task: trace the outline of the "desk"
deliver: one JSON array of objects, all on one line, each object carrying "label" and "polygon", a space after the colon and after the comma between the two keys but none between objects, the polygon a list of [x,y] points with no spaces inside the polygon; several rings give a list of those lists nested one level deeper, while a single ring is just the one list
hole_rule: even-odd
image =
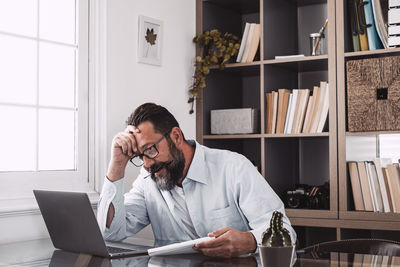
[{"label": "desk", "polygon": [[[193,254],[174,256],[162,256],[152,257],[144,256],[111,260],[92,256],[84,254],[78,254],[54,249],[50,239],[32,240],[31,241],[0,245],[0,266],[41,266],[62,267],[66,266],[85,267],[97,267],[154,266],[233,266],[254,267],[261,266],[258,254],[248,256],[230,259],[222,259],[206,257],[200,254]],[[400,257],[388,257],[368,255],[358,255],[339,253],[332,253],[325,255],[319,255],[319,258],[313,258],[309,255],[300,255],[294,267],[327,267],[331,266],[342,267],[362,267],[400,267]],[[129,240],[130,244],[149,245],[149,241],[134,239]]]}]

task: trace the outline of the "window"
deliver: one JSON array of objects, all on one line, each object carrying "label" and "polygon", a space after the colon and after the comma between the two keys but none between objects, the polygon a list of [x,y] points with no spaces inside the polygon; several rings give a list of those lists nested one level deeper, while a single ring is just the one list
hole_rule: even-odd
[{"label": "window", "polygon": [[92,187],[88,176],[89,156],[89,125],[88,46],[88,0],[1,0],[0,5],[0,134],[0,195],[2,199],[31,196],[33,188],[39,188],[71,190],[87,190]]}]

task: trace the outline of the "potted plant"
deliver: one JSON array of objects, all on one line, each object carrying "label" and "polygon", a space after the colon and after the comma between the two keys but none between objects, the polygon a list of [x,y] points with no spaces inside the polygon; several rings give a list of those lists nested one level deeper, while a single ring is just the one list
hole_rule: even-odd
[{"label": "potted plant", "polygon": [[193,38],[193,41],[200,47],[200,53],[196,58],[194,64],[195,68],[192,85],[189,89],[189,96],[188,103],[191,103],[191,108],[189,112],[191,115],[193,112],[194,102],[199,96],[199,91],[206,87],[205,77],[210,71],[210,67],[214,65],[218,65],[220,69],[223,69],[225,65],[233,56],[237,55],[240,47],[240,42],[238,37],[229,33],[222,34],[219,30],[215,29],[205,31],[200,35]]}]

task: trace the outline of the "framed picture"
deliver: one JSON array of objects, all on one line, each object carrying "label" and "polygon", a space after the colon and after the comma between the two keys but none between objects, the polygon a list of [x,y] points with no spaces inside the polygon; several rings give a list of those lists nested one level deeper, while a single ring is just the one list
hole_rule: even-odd
[{"label": "framed picture", "polygon": [[163,22],[159,20],[143,16],[139,16],[139,25],[138,48],[137,54],[138,58],[138,62],[150,64],[155,65],[161,65],[162,40],[163,30]]}]

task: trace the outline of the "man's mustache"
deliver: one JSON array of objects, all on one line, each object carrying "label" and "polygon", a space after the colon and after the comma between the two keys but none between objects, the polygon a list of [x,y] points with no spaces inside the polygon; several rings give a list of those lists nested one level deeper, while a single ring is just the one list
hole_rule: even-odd
[{"label": "man's mustache", "polygon": [[153,174],[159,171],[163,168],[168,166],[174,161],[172,160],[165,162],[156,163],[149,167],[148,173]]}]

